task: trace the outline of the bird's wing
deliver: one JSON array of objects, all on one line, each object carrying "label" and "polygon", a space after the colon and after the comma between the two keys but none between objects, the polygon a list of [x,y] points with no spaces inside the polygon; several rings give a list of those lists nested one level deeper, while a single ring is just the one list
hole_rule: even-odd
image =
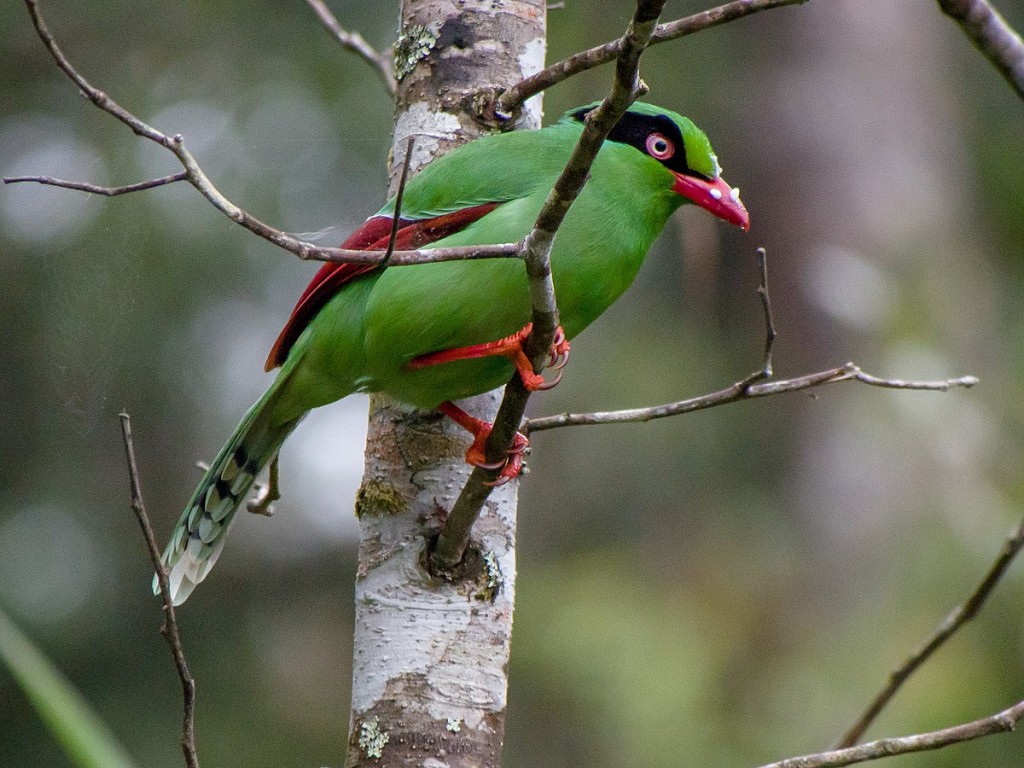
[{"label": "bird's wing", "polygon": [[[268,371],[283,364],[293,344],[318,311],[344,286],[362,276],[378,270],[376,264],[326,263],[316,274],[300,297],[287,322],[270,351],[264,368]],[[395,243],[395,250],[418,249],[460,231],[496,208],[500,203],[490,202],[463,208],[436,216],[419,219],[401,219]],[[355,250],[384,251],[387,247],[393,220],[391,216],[377,214],[369,218],[341,244],[341,248]]]}]

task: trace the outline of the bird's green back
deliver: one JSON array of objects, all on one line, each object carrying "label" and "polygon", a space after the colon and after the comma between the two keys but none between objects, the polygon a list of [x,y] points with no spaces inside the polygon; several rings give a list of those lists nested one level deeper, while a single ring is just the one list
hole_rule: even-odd
[{"label": "bird's green back", "polygon": [[[402,203],[402,217],[406,219],[423,219],[490,202],[504,202],[524,197],[545,187],[550,190],[581,132],[581,127],[559,123],[537,131],[522,131],[486,136],[462,147],[428,165],[406,185]],[[394,212],[394,199],[390,199],[377,215],[391,216]]]},{"label": "bird's green back", "polygon": [[[584,129],[578,115],[597,106],[596,102],[590,105],[567,112],[555,123],[537,131],[521,131],[485,136],[459,148],[431,163],[407,184],[402,201],[402,217],[409,220],[429,218],[476,205],[513,200],[543,189],[550,190]],[[722,169],[707,137],[691,120],[675,112],[642,102],[635,102],[628,111],[644,116],[666,118],[675,123],[683,138],[686,162],[691,169],[708,178],[718,178]],[[592,174],[599,174],[602,159],[612,154],[647,167],[652,176],[665,184],[670,184],[669,174],[660,163],[632,147],[606,140]],[[395,201],[392,197],[376,215],[393,216]]]}]

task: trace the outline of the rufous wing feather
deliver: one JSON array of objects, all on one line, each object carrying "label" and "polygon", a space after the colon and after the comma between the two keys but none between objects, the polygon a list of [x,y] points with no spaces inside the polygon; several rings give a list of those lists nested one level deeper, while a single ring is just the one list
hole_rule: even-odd
[{"label": "rufous wing feather", "polygon": [[[325,263],[317,273],[301,295],[288,320],[271,349],[265,364],[266,372],[282,365],[295,341],[319,310],[340,290],[347,284],[380,268],[376,264]],[[420,248],[460,231],[496,208],[499,203],[485,203],[434,217],[416,220],[400,219],[395,245],[395,250],[408,250]],[[341,248],[353,250],[384,251],[387,247],[393,222],[392,217],[376,215],[368,219],[342,243]]]}]

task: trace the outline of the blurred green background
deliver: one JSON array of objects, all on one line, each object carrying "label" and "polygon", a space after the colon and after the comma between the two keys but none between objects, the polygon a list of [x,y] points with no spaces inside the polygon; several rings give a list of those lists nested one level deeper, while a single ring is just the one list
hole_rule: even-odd
[{"label": "blurred green background", "polygon": [[[855,360],[877,375],[940,378],[972,372],[983,384],[950,394],[890,392],[849,384],[642,425],[539,433],[522,493],[518,593],[505,764],[511,768],[713,765],[748,766],[829,746],[872,697],[886,675],[976,583],[1024,510],[1024,295],[1024,106],[931,0],[814,0],[651,49],[643,73],[654,101],[687,114],[705,129],[754,218],[748,237],[689,209],[667,227],[633,290],[577,342],[562,386],[532,401],[534,414],[655,404],[724,387],[757,366],[763,341],[753,248],[768,248],[778,330],[776,370],[785,377]],[[199,476],[192,462],[212,455],[265,384],[263,357],[313,270],[229,223],[188,187],[169,187],[113,200],[19,184],[0,188],[0,604],[57,661],[143,766],[179,766],[180,694],[149,588],[149,567],[129,503],[117,412],[131,412],[150,514],[162,541]],[[289,231],[334,244],[383,201],[392,107],[371,70],[333,44],[302,1],[52,2],[42,6],[68,55],[91,81],[168,134],[180,132],[220,189],[254,214]],[[283,451],[284,498],[274,519],[242,519],[214,575],[181,612],[185,646],[199,684],[198,734],[203,765],[340,765],[347,718],[356,526],[351,510],[361,467],[366,401],[352,398],[309,417]],[[172,158],[97,111],[54,69],[17,1],[0,4],[0,175],[49,174],[103,184],[128,183],[176,171]],[[1017,564],[982,616],[913,679],[869,735],[932,729],[989,714],[1024,697],[1024,565]],[[69,765],[6,672],[0,669],[0,766]],[[549,14],[549,62],[618,35],[630,15],[629,3],[570,0]],[[895,762],[901,766],[1010,766],[1024,761],[1024,739],[1010,735]],[[397,8],[356,0],[331,3],[342,22],[382,47],[394,38]],[[545,96],[548,118],[603,95],[611,73],[605,67],[560,85]],[[1009,0],[996,4],[1020,28],[1024,8]],[[669,2],[666,18],[692,13],[704,4]]]}]

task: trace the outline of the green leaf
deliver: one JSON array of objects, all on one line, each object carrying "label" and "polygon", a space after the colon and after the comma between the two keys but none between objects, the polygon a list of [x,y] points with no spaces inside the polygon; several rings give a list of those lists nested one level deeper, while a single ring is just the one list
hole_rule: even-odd
[{"label": "green leaf", "polygon": [[43,720],[72,760],[82,768],[136,768],[134,764],[110,730],[72,684],[7,616],[0,610],[0,658],[8,667]]}]

